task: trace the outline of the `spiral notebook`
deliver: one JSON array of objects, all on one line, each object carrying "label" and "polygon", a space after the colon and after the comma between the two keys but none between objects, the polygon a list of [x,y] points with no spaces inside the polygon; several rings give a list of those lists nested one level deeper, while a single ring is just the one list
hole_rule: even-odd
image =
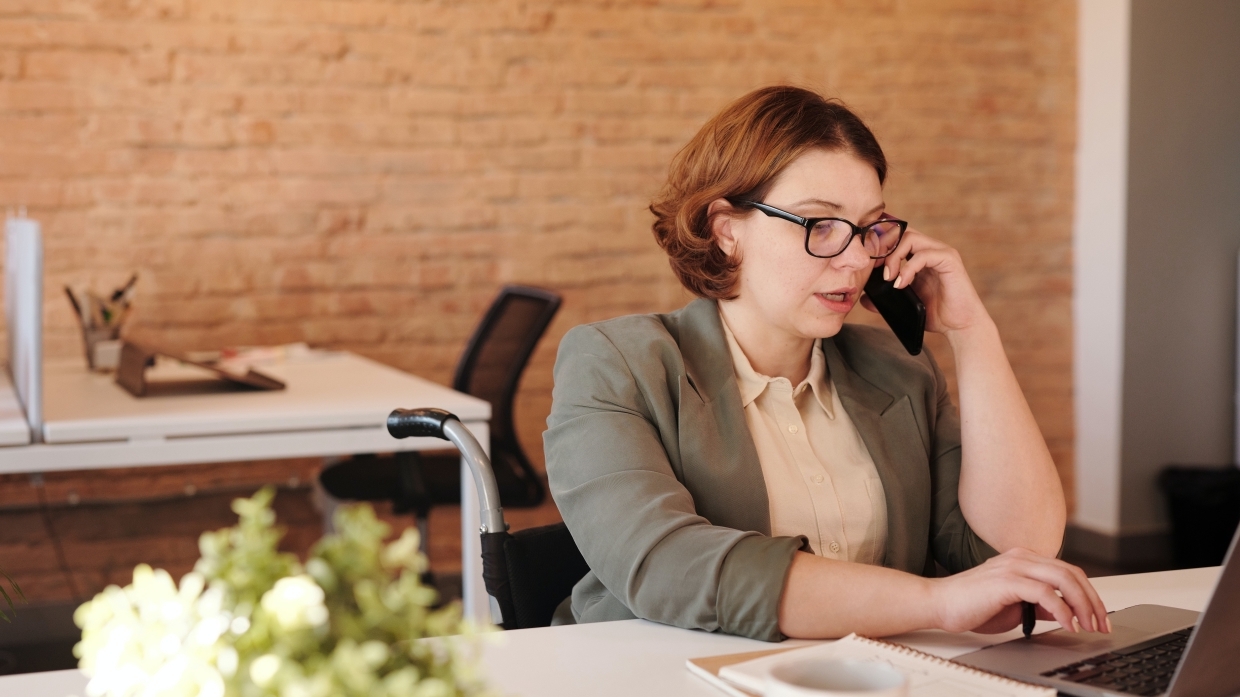
[{"label": "spiral notebook", "polygon": [[690,659],[686,662],[689,670],[734,697],[758,696],[763,693],[767,674],[774,666],[788,661],[810,659],[845,659],[867,661],[886,661],[908,677],[911,697],[977,697],[995,695],[1003,697],[1055,697],[1055,689],[1027,684],[965,666],[903,646],[851,634],[838,641],[800,648]]}]

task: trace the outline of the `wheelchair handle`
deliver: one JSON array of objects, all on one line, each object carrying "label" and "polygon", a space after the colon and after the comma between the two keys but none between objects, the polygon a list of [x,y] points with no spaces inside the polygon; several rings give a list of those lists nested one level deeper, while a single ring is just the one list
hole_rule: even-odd
[{"label": "wheelchair handle", "polygon": [[508,527],[504,519],[497,485],[489,457],[473,435],[454,414],[441,409],[425,408],[421,409],[394,409],[387,418],[387,429],[394,438],[400,439],[410,437],[432,437],[447,440],[454,444],[460,452],[474,480],[479,499],[482,533],[507,531]]},{"label": "wheelchair handle", "polygon": [[387,418],[387,429],[394,438],[421,437],[430,437],[446,439],[443,430],[444,423],[451,418],[456,418],[452,413],[441,409],[426,408],[422,409],[394,409]]}]

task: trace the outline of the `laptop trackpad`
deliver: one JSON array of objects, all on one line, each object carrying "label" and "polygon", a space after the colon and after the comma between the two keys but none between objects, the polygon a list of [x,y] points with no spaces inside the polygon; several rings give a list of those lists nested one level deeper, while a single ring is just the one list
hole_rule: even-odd
[{"label": "laptop trackpad", "polygon": [[1194,625],[1199,613],[1182,609],[1150,605],[1140,605],[1110,614],[1113,632],[1105,634],[1083,632],[1074,634],[1061,629],[1036,635],[1028,640],[1022,638],[995,645],[954,659],[958,662],[1001,674],[1031,676],[1096,655],[1145,641],[1163,633],[1176,631]]}]

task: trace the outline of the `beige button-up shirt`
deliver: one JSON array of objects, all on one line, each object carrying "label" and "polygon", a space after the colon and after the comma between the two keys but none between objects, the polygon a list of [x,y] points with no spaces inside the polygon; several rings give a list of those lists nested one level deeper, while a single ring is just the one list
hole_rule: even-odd
[{"label": "beige button-up shirt", "polygon": [[808,377],[794,388],[786,377],[771,378],[754,371],[724,319],[723,325],[738,382],[746,419],[755,444],[768,495],[772,536],[806,535],[814,553],[824,557],[870,564],[882,564],[887,534],[887,513],[884,491],[873,460],[830,382],[821,345],[815,341]]}]

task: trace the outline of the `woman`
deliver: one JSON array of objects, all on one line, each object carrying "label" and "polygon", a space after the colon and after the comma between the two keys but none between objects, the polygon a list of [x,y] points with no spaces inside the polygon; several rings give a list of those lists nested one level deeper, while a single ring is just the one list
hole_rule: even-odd
[{"label": "woman", "polygon": [[[561,342],[545,446],[552,493],[591,570],[556,614],[559,622],[634,618],[771,640],[865,634],[879,637],[918,629],[1005,631],[1020,622],[1020,601],[1037,602],[1041,617],[1090,631],[1109,631],[1104,606],[1080,570],[1055,559],[1065,525],[1065,503],[1053,462],[1009,366],[998,335],[955,250],[886,216],[883,198],[886,159],[868,128],[845,107],[806,90],[777,86],[751,92],[714,117],[674,159],[666,186],[652,205],[655,235],[683,284],[701,298],[672,314],[623,317],[572,329]],[[898,288],[912,285],[927,307],[927,330],[944,334],[954,350],[961,406],[958,414],[931,356],[910,356],[888,330],[843,324],[878,264]],[[952,575],[936,579],[936,563]]]}]

